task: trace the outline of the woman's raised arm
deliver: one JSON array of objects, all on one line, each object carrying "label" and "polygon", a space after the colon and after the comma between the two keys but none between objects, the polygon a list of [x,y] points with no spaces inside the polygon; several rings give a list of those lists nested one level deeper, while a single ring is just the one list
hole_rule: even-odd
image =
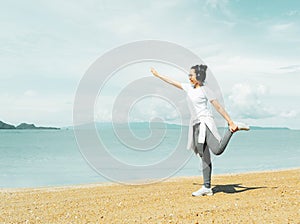
[{"label": "woman's raised arm", "polygon": [[183,89],[180,82],[173,80],[168,77],[161,75],[153,68],[151,68],[151,73],[155,76],[168,83],[180,89]]},{"label": "woman's raised arm", "polygon": [[215,108],[224,118],[227,122],[229,126],[230,131],[233,132],[237,131],[238,128],[236,124],[235,125],[233,121],[232,121],[230,117],[226,111],[220,104],[218,101],[218,100],[215,99],[210,101],[211,103]]}]

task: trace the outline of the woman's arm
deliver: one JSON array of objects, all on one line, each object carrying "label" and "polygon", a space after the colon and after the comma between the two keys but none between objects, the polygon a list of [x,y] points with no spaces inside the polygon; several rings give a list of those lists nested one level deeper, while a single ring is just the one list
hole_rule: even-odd
[{"label": "woman's arm", "polygon": [[180,82],[173,80],[168,77],[160,75],[154,68],[151,68],[151,71],[153,75],[170,84],[180,89],[183,89]]},{"label": "woman's arm", "polygon": [[227,122],[229,126],[230,131],[233,132],[237,131],[238,127],[231,119],[227,112],[226,111],[220,104],[218,101],[219,100],[213,99],[215,100],[210,101],[211,103],[215,108],[224,118]]}]

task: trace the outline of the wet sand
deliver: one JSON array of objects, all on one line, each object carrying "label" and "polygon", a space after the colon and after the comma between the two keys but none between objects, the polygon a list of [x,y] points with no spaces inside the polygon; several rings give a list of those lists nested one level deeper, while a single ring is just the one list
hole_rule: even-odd
[{"label": "wet sand", "polygon": [[300,223],[300,169],[226,175],[214,175],[212,180],[214,196],[191,197],[191,193],[201,187],[202,179],[197,177],[172,178],[166,181],[147,185],[139,185],[101,184],[29,189],[0,189],[0,223],[248,223]]}]

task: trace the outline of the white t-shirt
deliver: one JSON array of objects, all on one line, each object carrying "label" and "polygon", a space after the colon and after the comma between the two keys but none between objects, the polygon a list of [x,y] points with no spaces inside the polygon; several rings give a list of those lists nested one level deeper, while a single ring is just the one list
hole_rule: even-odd
[{"label": "white t-shirt", "polygon": [[212,112],[210,107],[207,103],[212,100],[217,99],[215,95],[212,90],[208,87],[206,86],[202,86],[199,88],[194,88],[191,84],[187,83],[181,83],[181,85],[183,89],[187,94],[188,103],[191,114],[191,119],[193,124],[195,124],[199,122],[201,117],[212,117]]},{"label": "white t-shirt", "polygon": [[195,147],[193,139],[193,125],[200,123],[199,130],[198,143],[204,143],[205,141],[206,131],[206,127],[208,127],[214,136],[215,136],[220,142],[221,138],[219,134],[215,123],[213,118],[211,109],[207,102],[212,100],[217,99],[214,93],[206,86],[202,86],[199,88],[194,88],[191,84],[185,83],[181,83],[182,88],[187,93],[187,97],[188,105],[191,113],[191,117],[189,129],[187,148],[190,149],[194,149]]}]

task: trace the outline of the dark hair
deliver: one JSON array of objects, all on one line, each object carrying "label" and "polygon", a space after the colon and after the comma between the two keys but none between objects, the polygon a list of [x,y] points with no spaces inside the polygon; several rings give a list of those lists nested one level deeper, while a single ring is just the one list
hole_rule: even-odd
[{"label": "dark hair", "polygon": [[203,83],[205,81],[206,77],[206,75],[207,65],[206,65],[200,64],[202,65],[196,65],[191,67],[191,69],[194,69],[196,74],[196,79],[201,82]]}]

